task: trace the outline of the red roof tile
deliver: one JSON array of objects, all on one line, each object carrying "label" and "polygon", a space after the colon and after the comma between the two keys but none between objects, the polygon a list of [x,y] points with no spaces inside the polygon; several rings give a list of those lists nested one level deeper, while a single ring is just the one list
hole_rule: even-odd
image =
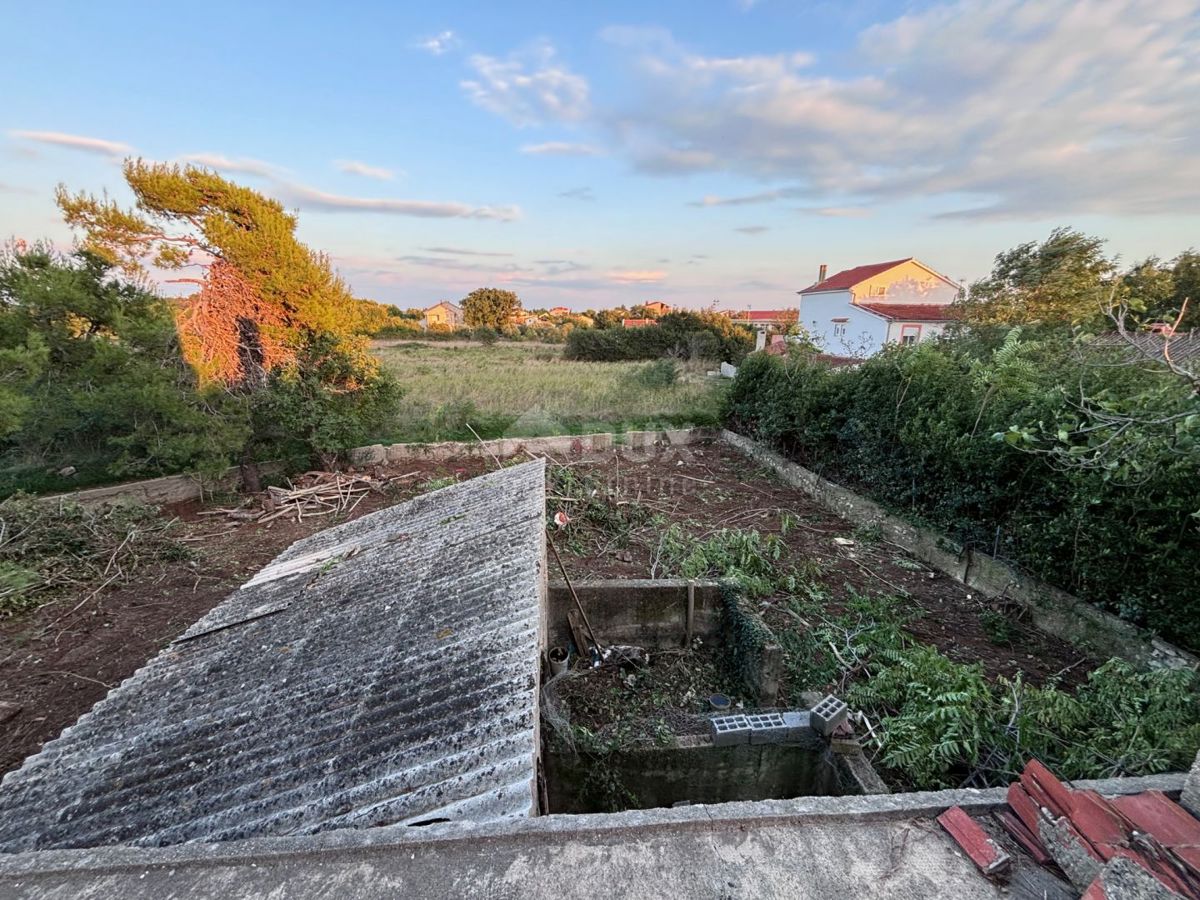
[{"label": "red roof tile", "polygon": [[861,303],[856,306],[888,319],[918,322],[932,322],[951,321],[960,318],[958,310],[951,305],[939,304],[875,303]]},{"label": "red roof tile", "polygon": [[864,265],[841,271],[823,281],[818,282],[800,291],[801,294],[825,291],[845,290],[851,288],[857,284],[914,258],[908,257],[901,259],[873,264]]},{"label": "red roof tile", "polygon": [[1007,871],[1011,863],[1009,855],[990,839],[980,827],[961,807],[955,806],[938,815],[937,820],[959,846],[986,876],[999,876]]},{"label": "red roof tile", "polygon": [[786,313],[790,313],[790,318],[796,318],[796,309],[790,310],[755,310],[733,311],[728,313],[729,317],[735,321],[747,322],[745,321],[754,322],[761,321],[772,322],[777,320]]}]

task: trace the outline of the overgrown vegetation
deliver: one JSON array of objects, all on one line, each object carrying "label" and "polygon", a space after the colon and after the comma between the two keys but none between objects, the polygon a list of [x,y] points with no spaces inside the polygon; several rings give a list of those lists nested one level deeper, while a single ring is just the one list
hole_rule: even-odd
[{"label": "overgrown vegetation", "polygon": [[669,356],[680,359],[738,362],[753,348],[754,338],[750,330],[733,322],[729,317],[710,312],[671,312],[659,318],[656,324],[638,328],[614,328],[575,329],[568,335],[564,352],[567,359],[605,362],[654,359]]},{"label": "overgrown vegetation", "polygon": [[405,441],[475,440],[471,428],[483,438],[617,431],[642,428],[716,424],[719,419],[720,397],[724,386],[685,366],[676,364],[677,377],[671,384],[643,384],[641,370],[648,364],[568,362],[556,349],[500,342],[492,346],[447,347],[413,342],[377,350],[381,362],[404,386],[405,392],[397,406],[397,424],[387,436]]},{"label": "overgrown vegetation", "polygon": [[82,605],[106,586],[126,581],[148,562],[184,559],[187,550],[170,536],[174,521],[163,519],[155,508],[130,503],[90,507],[68,501],[46,502],[19,493],[0,502],[0,618],[22,612],[67,595]]},{"label": "overgrown vegetation", "polygon": [[903,514],[934,524],[962,545],[1014,561],[1044,580],[1194,647],[1200,647],[1200,602],[1194,588],[1200,549],[1200,403],[1187,384],[1152,363],[1130,364],[1127,357],[1076,343],[1059,332],[980,332],[974,336],[887,350],[853,370],[832,370],[803,356],[782,359],[756,353],[744,362],[728,396],[727,420],[731,428],[769,443],[828,477],[854,487]]}]

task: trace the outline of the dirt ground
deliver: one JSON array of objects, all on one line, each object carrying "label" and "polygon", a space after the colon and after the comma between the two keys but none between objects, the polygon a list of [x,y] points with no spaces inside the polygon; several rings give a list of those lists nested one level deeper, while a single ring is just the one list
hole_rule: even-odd
[{"label": "dirt ground", "polygon": [[[727,446],[714,444],[561,460],[575,470],[603,481],[616,510],[638,510],[637,524],[617,538],[608,530],[573,524],[555,537],[571,579],[663,576],[657,557],[663,524],[679,523],[691,534],[702,537],[723,528],[751,528],[781,535],[784,514],[791,520],[781,567],[816,559],[834,604],[849,591],[904,594],[918,616],[908,628],[918,639],[932,643],[957,660],[982,662],[990,675],[1022,673],[1036,683],[1065,670],[1069,681],[1092,667],[1074,648],[1018,624],[1010,644],[993,644],[979,620],[987,606],[948,577],[925,568],[894,546],[859,533]],[[81,604],[77,594],[0,624],[0,701],[19,705],[20,712],[0,725],[0,773],[14,767],[84,712],[295,540],[337,523],[334,517],[238,525],[222,517],[202,516],[203,507],[194,502],[163,509],[163,515],[179,518],[176,535],[191,551],[190,560],[147,564],[132,583],[102,591]],[[469,478],[494,467],[490,460],[466,458],[438,463],[407,463],[388,474],[407,474],[386,493],[369,495],[352,513],[357,517],[425,491],[433,478]],[[681,667],[668,687],[697,695],[718,684],[696,683]],[[560,577],[551,560],[551,579]],[[764,616],[771,623],[770,600]]]},{"label": "dirt ground", "polygon": [[[773,474],[724,444],[685,447],[653,456],[597,464],[577,463],[572,466],[618,488],[621,497],[649,507],[696,537],[710,536],[723,528],[739,528],[780,535],[787,549],[777,565],[794,566],[811,560],[819,564],[821,582],[835,605],[851,592],[902,595],[916,617],[907,628],[918,640],[935,645],[956,661],[982,663],[989,676],[1023,674],[1035,684],[1061,673],[1069,683],[1073,674],[1086,670],[1089,660],[1075,648],[1019,622],[1009,621],[1012,637],[1003,644],[993,643],[980,620],[990,604],[947,576],[920,563],[898,547],[865,533],[814,503],[806,494],[779,481]],[[653,572],[662,530],[651,526],[633,530],[628,540],[613,542],[611,534],[603,530],[558,542],[572,578],[585,579],[662,577],[662,571]],[[770,599],[763,614],[770,625],[774,619]],[[791,518],[791,528],[783,529],[784,514]]]}]

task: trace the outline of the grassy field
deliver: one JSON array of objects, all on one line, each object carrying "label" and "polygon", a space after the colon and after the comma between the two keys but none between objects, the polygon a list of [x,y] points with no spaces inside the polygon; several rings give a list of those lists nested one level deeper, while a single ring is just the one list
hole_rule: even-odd
[{"label": "grassy field", "polygon": [[605,363],[565,361],[558,346],[546,345],[503,344],[457,346],[411,342],[375,348],[382,364],[396,374],[405,390],[398,432],[388,436],[397,441],[471,440],[470,424],[483,438],[622,430],[667,425],[700,425],[716,423],[723,385],[705,376],[702,369],[680,366],[678,380],[671,384],[656,383],[646,363]]}]

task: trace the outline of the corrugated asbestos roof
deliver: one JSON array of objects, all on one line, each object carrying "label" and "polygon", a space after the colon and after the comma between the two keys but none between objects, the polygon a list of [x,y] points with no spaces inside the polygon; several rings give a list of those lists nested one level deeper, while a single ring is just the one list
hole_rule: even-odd
[{"label": "corrugated asbestos roof", "polygon": [[122,844],[154,846],[444,819],[480,821],[532,814],[534,799],[538,662],[544,591],[544,462],[538,461],[494,472],[300,540],[0,784],[0,852]]}]

